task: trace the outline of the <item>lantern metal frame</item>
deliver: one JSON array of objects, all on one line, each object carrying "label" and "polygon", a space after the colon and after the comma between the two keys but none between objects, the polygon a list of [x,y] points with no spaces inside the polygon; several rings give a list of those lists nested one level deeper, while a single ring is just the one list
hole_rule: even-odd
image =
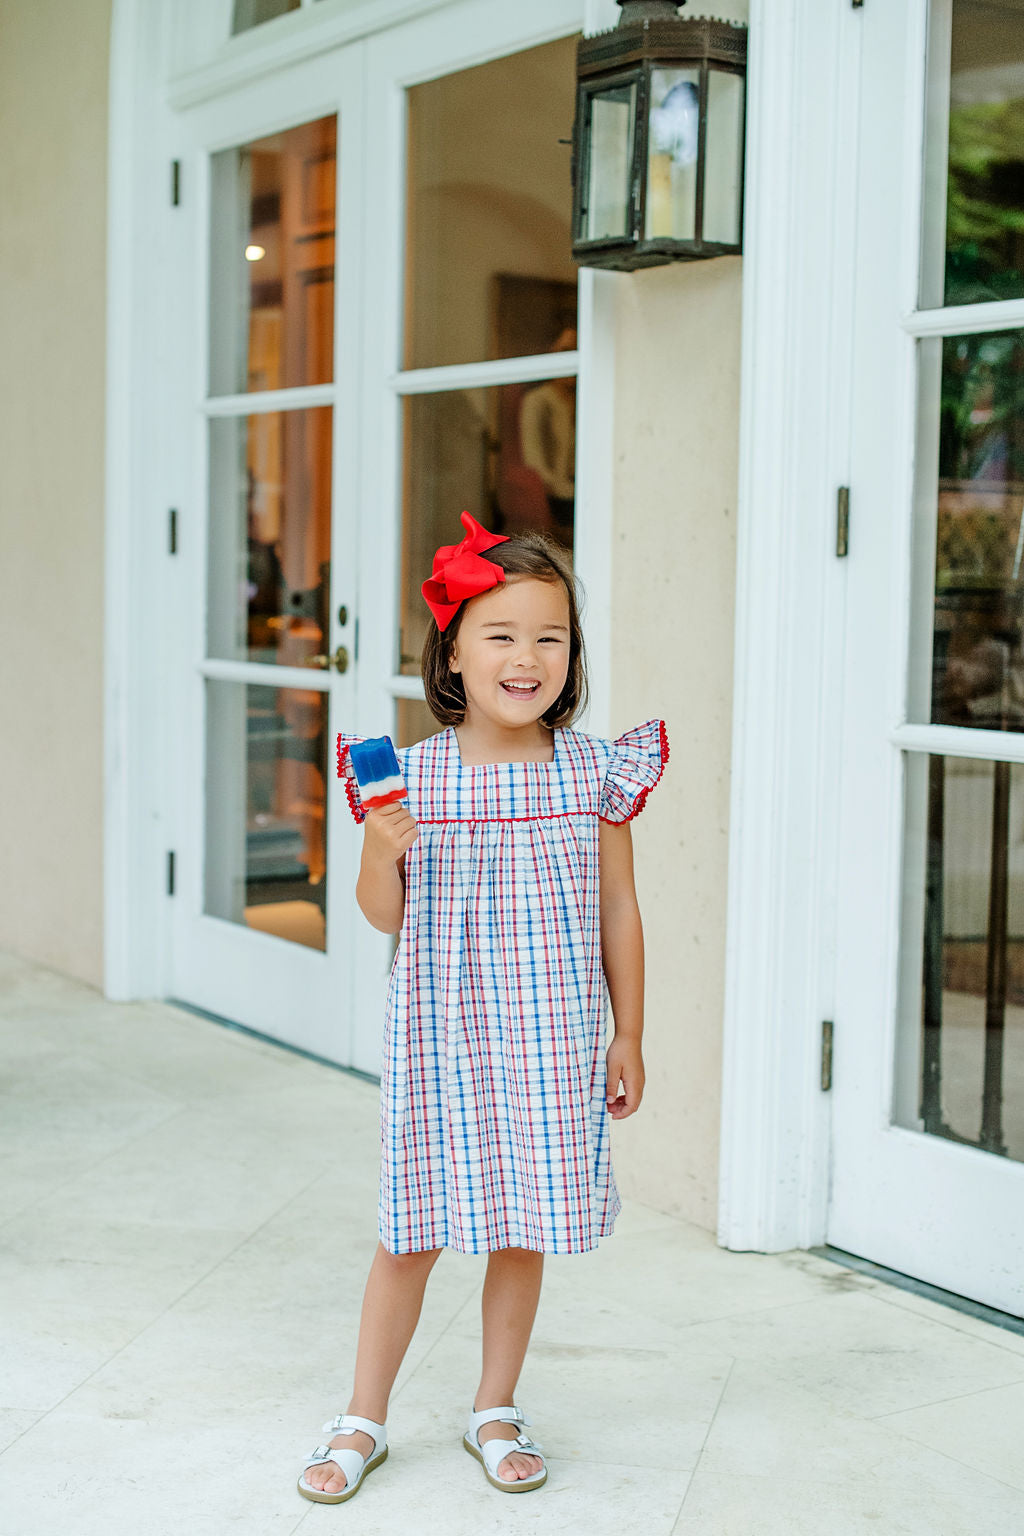
[{"label": "lantern metal frame", "polygon": [[[573,258],[582,265],[628,271],[671,262],[737,254],[742,252],[745,163],[747,27],[707,17],[684,19],[661,0],[619,0],[624,12],[616,29],[579,40],[577,55],[577,98],[573,137]],[[644,238],[647,217],[651,82],[655,68],[689,66],[699,70],[698,136],[693,239],[658,236]],[[592,151],[591,99],[611,88],[634,86],[625,233],[588,240],[580,238],[587,212],[584,200],[589,183]],[[741,77],[743,84],[743,112],[740,136],[738,235],[736,244],[703,239],[709,81],[711,69]]]}]

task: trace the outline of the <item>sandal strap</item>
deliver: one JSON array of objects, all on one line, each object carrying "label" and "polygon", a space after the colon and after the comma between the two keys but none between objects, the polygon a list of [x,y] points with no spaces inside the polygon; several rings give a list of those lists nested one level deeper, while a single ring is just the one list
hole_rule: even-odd
[{"label": "sandal strap", "polygon": [[347,1486],[351,1487],[360,1479],[367,1457],[352,1449],[319,1445],[304,1464],[303,1473],[313,1467],[329,1462],[335,1462],[345,1474]]},{"label": "sandal strap", "polygon": [[537,1455],[543,1462],[544,1458],[540,1446],[527,1436],[521,1434],[514,1440],[500,1439],[496,1437],[480,1444],[485,1466],[492,1476],[497,1477],[499,1466],[506,1456],[516,1452]]},{"label": "sandal strap", "polygon": [[471,1434],[475,1434],[483,1424],[494,1420],[511,1421],[528,1426],[531,1422],[520,1407],[512,1404],[480,1410],[471,1410],[469,1426]]},{"label": "sandal strap", "polygon": [[386,1440],[386,1425],[355,1414],[343,1413],[337,1415],[322,1427],[322,1434],[333,1435],[339,1433],[352,1433],[359,1430],[371,1436],[375,1441],[374,1455],[379,1447],[380,1442]]}]

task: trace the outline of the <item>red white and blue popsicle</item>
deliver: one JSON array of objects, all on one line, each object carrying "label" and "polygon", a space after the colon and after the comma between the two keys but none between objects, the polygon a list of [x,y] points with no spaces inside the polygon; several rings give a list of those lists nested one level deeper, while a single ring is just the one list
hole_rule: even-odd
[{"label": "red white and blue popsicle", "polygon": [[359,788],[359,799],[364,810],[379,808],[396,802],[406,797],[407,790],[391,738],[385,736],[350,745],[349,757]]}]

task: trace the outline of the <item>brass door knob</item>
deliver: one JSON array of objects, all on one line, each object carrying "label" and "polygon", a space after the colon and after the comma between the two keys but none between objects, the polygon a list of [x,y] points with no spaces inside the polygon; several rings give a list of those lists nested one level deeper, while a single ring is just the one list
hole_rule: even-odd
[{"label": "brass door knob", "polygon": [[301,665],[325,670],[333,666],[336,671],[343,673],[348,670],[350,659],[349,650],[343,645],[339,645],[333,656],[318,654],[303,658]]}]

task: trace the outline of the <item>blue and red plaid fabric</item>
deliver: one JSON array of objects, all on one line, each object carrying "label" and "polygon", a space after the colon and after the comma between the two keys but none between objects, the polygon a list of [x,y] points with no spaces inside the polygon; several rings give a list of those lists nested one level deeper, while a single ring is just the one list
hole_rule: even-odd
[{"label": "blue and red plaid fabric", "polygon": [[[612,741],[568,728],[555,729],[554,762],[463,765],[453,727],[398,752],[419,837],[406,854],[406,911],[386,996],[381,1085],[381,1172],[378,1216],[381,1241],[394,1254],[447,1247],[472,1254],[513,1246],[554,1253],[586,1252],[612,1231],[621,1203],[610,1160],[605,1061],[608,991],[601,963],[598,820],[622,822],[638,814],[669,759],[665,722],[654,718]],[[342,733],[337,738],[338,765],[356,821],[365,819],[346,765],[348,746],[365,737]]]}]

